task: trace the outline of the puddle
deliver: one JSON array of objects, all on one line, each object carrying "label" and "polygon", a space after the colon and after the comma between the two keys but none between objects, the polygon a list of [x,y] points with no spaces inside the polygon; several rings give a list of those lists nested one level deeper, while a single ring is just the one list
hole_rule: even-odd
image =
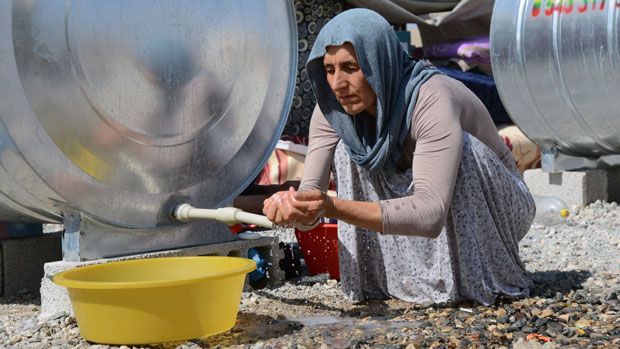
[{"label": "puddle", "polygon": [[366,318],[344,317],[326,315],[313,316],[276,317],[247,313],[239,313],[238,321],[235,327],[230,331],[204,339],[200,342],[208,347],[215,346],[249,345],[260,341],[270,341],[289,336],[294,334],[300,343],[316,343],[313,341],[320,337],[320,342],[330,347],[354,347],[358,343],[365,343],[388,333],[400,333],[399,338],[411,337],[416,329],[423,327],[418,321],[390,320],[381,317],[375,318],[368,317]]},{"label": "puddle", "polygon": [[356,347],[358,343],[365,343],[370,345],[374,338],[380,338],[387,333],[398,333],[399,342],[404,338],[410,338],[415,337],[415,329],[420,328],[420,322],[399,320],[393,321],[381,318],[364,318],[329,316],[309,316],[307,317],[297,317],[287,318],[287,320],[305,326],[301,333],[306,334],[310,339],[320,335],[321,342],[331,347]]},{"label": "puddle", "polygon": [[318,316],[316,317],[305,317],[291,318],[288,320],[292,321],[297,322],[305,326],[313,326],[330,325],[339,323],[343,322],[343,318],[332,316]]},{"label": "puddle", "polygon": [[362,330],[371,332],[375,331],[380,332],[391,329],[412,328],[420,327],[420,325],[416,322],[400,320],[394,321],[392,320],[368,318],[362,319],[350,317],[324,316],[310,316],[308,317],[294,317],[286,319],[289,321],[301,324],[305,327],[319,327],[324,326],[337,331],[345,333],[350,330]]}]

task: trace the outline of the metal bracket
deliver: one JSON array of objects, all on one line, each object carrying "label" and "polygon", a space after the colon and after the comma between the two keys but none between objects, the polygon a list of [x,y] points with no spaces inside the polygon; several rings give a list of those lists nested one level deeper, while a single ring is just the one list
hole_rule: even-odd
[{"label": "metal bracket", "polygon": [[556,173],[564,171],[576,170],[599,169],[603,169],[620,166],[620,155],[616,154],[609,155],[605,155],[598,157],[584,157],[567,155],[558,150],[556,144],[552,142],[543,142],[541,146],[541,163],[542,171],[548,173]]},{"label": "metal bracket", "polygon": [[557,172],[556,169],[556,159],[558,154],[556,144],[552,142],[543,142],[541,146],[541,152],[542,150],[541,158],[541,162],[542,172],[553,173]]},{"label": "metal bracket", "polygon": [[66,210],[62,212],[63,216],[64,231],[62,237],[62,249],[63,261],[80,261],[80,245],[81,223],[81,215],[80,211]]}]

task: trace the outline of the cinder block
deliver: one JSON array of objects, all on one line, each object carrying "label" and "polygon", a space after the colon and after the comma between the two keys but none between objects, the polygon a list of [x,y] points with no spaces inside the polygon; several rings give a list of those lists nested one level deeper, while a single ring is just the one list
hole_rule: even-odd
[{"label": "cinder block", "polygon": [[61,314],[73,314],[68,294],[65,288],[57,285],[51,281],[54,275],[62,271],[72,268],[94,264],[100,264],[115,261],[161,257],[184,256],[203,256],[210,255],[247,257],[247,250],[251,248],[257,248],[268,262],[268,285],[272,287],[281,285],[284,280],[284,273],[279,267],[279,262],[283,257],[282,253],[278,247],[278,237],[262,237],[255,240],[240,240],[222,243],[197,246],[157,252],[106,259],[102,259],[78,262],[57,261],[45,264],[43,268],[44,274],[43,279],[40,283],[41,289],[41,311],[39,315],[39,320],[44,321],[57,317]]},{"label": "cinder block", "polygon": [[608,178],[608,201],[613,202],[620,204],[620,167],[615,167],[607,170]]},{"label": "cinder block", "polygon": [[596,170],[571,171],[555,173],[547,173],[539,169],[525,171],[524,176],[525,181],[530,190],[533,195],[548,196],[552,196],[557,197],[565,201],[570,207],[575,206],[583,207],[597,200],[608,200],[608,181],[607,170],[598,169]]},{"label": "cinder block", "polygon": [[41,279],[43,275],[43,267],[45,263],[62,258],[61,243],[61,234],[46,234],[41,236],[0,240],[0,295],[4,297],[18,294],[21,290],[26,290],[31,293],[35,294],[39,291]]}]

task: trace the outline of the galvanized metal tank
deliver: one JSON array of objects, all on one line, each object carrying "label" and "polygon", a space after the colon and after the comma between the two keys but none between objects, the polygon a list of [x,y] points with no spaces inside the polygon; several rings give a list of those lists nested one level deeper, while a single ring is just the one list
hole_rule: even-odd
[{"label": "galvanized metal tank", "polygon": [[491,45],[493,73],[501,98],[512,119],[528,137],[549,149],[556,147],[558,151],[571,156],[593,158],[620,153],[620,110],[618,106],[620,93],[620,0],[521,0],[517,1],[496,1],[492,17],[491,34]]},{"label": "galvanized metal tank", "polygon": [[294,91],[297,60],[297,42],[295,14],[291,1],[253,0],[241,1],[198,0],[176,1],[163,0],[141,1],[109,0],[0,0],[0,182],[0,220],[19,221],[60,222],[64,216],[76,213],[97,225],[121,229],[134,229],[162,233],[189,234],[171,218],[170,211],[177,203],[188,202],[197,207],[212,208],[226,204],[246,187],[258,173],[275,145],[285,124]]}]

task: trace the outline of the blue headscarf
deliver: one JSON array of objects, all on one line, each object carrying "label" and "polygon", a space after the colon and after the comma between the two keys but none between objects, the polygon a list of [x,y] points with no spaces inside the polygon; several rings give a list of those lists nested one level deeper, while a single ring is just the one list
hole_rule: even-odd
[{"label": "blue headscarf", "polygon": [[[318,34],[308,59],[307,70],[320,108],[328,121],[344,142],[353,161],[363,167],[373,172],[386,168],[394,170],[401,155],[404,142],[410,130],[412,115],[421,85],[433,75],[439,71],[409,57],[402,47],[394,31],[388,22],[376,12],[365,9],[353,9],[341,13],[329,21]],[[327,46],[340,46],[349,41],[355,49],[361,70],[377,97],[377,117],[357,115],[354,123],[351,116],[347,114],[337,100],[327,82],[323,59]]]}]

